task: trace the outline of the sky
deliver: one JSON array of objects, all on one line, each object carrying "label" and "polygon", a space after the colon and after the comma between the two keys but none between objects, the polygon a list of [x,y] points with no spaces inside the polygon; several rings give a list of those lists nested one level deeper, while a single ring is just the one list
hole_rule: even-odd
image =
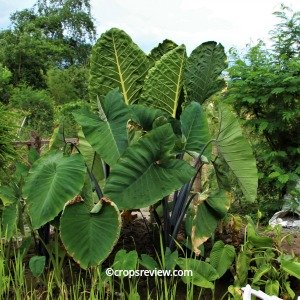
[{"label": "sky", "polygon": [[[212,40],[219,42],[228,50],[232,47],[242,50],[248,44],[254,44],[260,38],[268,43],[269,31],[273,29],[278,20],[272,13],[280,8],[281,2],[290,7],[295,11],[300,11],[300,0],[108,0],[91,0],[92,12],[99,35],[112,27],[116,27],[125,30],[138,45],[147,53],[165,38],[171,39],[178,44],[185,44],[189,53],[201,43]],[[33,0],[0,0],[0,29],[6,28],[9,24],[9,15],[15,11],[30,7],[37,1]]]}]

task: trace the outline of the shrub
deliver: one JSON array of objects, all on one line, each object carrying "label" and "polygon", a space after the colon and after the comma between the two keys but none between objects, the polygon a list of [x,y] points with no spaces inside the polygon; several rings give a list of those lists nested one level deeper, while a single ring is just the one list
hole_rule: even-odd
[{"label": "shrub", "polygon": [[25,125],[26,131],[32,130],[43,136],[47,136],[51,133],[53,129],[54,117],[54,109],[51,97],[49,95],[46,91],[42,90],[35,90],[30,87],[26,86],[20,86],[13,89],[11,100],[11,104],[12,106],[25,112],[26,120]]},{"label": "shrub", "polygon": [[[275,43],[271,49],[267,49],[262,41],[253,47],[249,47],[245,56],[239,56],[235,50],[231,52],[234,63],[229,69],[229,86],[225,101],[230,102],[244,123],[248,136],[255,148],[255,153],[260,174],[259,192],[265,200],[280,199],[293,188],[299,178],[300,170],[299,133],[298,122],[300,115],[299,105],[300,89],[300,72],[299,49],[298,45],[300,33],[300,21],[299,14],[293,14],[287,7],[282,7],[282,11],[274,13],[283,21],[277,25],[271,36]],[[283,40],[283,33],[290,38]],[[282,42],[279,48],[279,41]]]},{"label": "shrub", "polygon": [[57,104],[63,104],[76,101],[83,100],[87,97],[88,70],[84,67],[72,66],[70,68],[64,69],[53,68],[48,71],[46,79],[48,89],[52,97]]}]

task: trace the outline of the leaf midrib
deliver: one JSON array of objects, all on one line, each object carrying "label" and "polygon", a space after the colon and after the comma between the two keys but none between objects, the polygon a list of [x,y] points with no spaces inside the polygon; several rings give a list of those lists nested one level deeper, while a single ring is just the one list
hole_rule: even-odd
[{"label": "leaf midrib", "polygon": [[174,102],[174,106],[172,114],[173,119],[174,118],[176,117],[176,113],[178,105],[179,95],[180,90],[179,87],[181,86],[180,83],[182,80],[182,75],[183,69],[184,57],[185,53],[183,50],[183,53],[181,61],[180,70],[177,82],[176,89],[175,97]]},{"label": "leaf midrib", "polygon": [[122,88],[124,99],[126,104],[127,104],[128,106],[129,102],[126,91],[125,84],[122,74],[121,67],[120,65],[117,51],[116,46],[114,35],[112,35],[113,44],[115,57],[116,61],[116,63],[119,75],[120,81]]}]

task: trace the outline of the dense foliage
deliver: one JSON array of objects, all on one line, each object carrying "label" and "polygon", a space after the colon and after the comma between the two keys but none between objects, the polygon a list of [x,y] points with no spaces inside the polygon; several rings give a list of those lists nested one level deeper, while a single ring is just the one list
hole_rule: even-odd
[{"label": "dense foliage", "polygon": [[[0,104],[0,170],[2,171],[7,165],[8,162],[13,160],[15,157],[15,150],[12,144],[12,140],[14,140],[16,136],[14,134],[16,128],[15,120],[16,116],[12,113],[8,111],[6,107]],[[5,175],[1,171],[0,175],[1,176]]]},{"label": "dense foliage", "polygon": [[57,68],[52,68],[47,71],[46,81],[48,90],[51,96],[57,105],[60,105],[72,102],[82,101],[83,102],[87,100],[88,96],[87,88],[88,84],[88,69],[83,66],[77,66],[73,65],[64,69]]},{"label": "dense foliage", "polygon": [[[69,107],[77,107],[87,101],[88,66],[91,49],[96,36],[95,27],[91,14],[89,1],[66,0],[64,1],[39,1],[31,8],[15,12],[10,16],[11,24],[10,28],[2,30],[0,34],[0,102],[7,106],[11,110],[17,110],[19,117],[18,124],[23,127],[20,139],[29,139],[31,130],[46,139],[68,109],[65,105]],[[72,122],[66,121],[66,134],[75,135]]]},{"label": "dense foliage", "polygon": [[44,75],[51,66],[66,67],[79,64],[83,65],[87,64],[92,42],[95,36],[95,28],[91,17],[89,1],[65,0],[67,1],[39,1],[30,9],[15,12],[11,17],[12,27],[0,33],[0,43],[1,47],[0,56],[0,60],[13,74],[13,84],[15,85],[21,82],[26,83],[37,88],[45,87]]},{"label": "dense foliage", "polygon": [[[299,130],[300,108],[299,100],[300,96],[300,54],[299,50],[300,30],[300,18],[299,13],[293,13],[285,6],[280,12],[274,13],[280,18],[280,22],[274,29],[271,36],[274,43],[271,49],[268,49],[262,41],[255,46],[249,47],[247,53],[242,57],[238,56],[236,51],[232,51],[233,64],[229,69],[229,80],[226,101],[232,103],[239,116],[243,120],[252,143],[255,147],[255,153],[260,173],[260,186],[259,191],[267,201],[273,198],[282,199],[285,194],[290,192],[299,179],[300,169],[300,154],[299,145],[300,139]],[[274,210],[278,209],[278,204],[273,206]]]},{"label": "dense foliage", "polygon": [[52,100],[49,94],[44,90],[35,90],[28,86],[19,86],[14,89],[10,98],[11,104],[14,108],[19,110],[19,115],[27,119],[25,121],[29,129],[42,133],[44,136],[48,136],[53,130],[54,116],[54,112]]},{"label": "dense foliage", "polygon": [[[300,278],[300,262],[293,256],[282,253],[276,241],[285,238],[264,236],[249,217],[245,228],[241,217],[227,215],[236,192],[252,206],[257,198],[258,173],[251,146],[244,134],[249,137],[254,147],[261,178],[259,194],[265,200],[281,197],[292,189],[299,178],[299,136],[298,131],[300,82],[299,41],[299,14],[286,15],[290,11],[285,7],[275,14],[283,20],[272,33],[274,45],[269,51],[262,42],[250,48],[243,58],[234,51],[230,52],[235,61],[229,69],[228,90],[222,73],[228,66],[223,46],[213,41],[202,43],[188,55],[185,46],[166,39],[146,55],[124,30],[113,28],[102,34],[92,48],[95,31],[88,0],[38,0],[33,8],[17,12],[11,16],[12,27],[0,33],[0,119],[0,296],[9,295],[9,282],[21,273],[23,257],[33,243],[38,256],[30,258],[29,267],[34,276],[48,280],[47,287],[50,291],[55,284],[62,291],[67,291],[59,274],[63,273],[65,257],[85,269],[95,270],[97,289],[106,294],[112,288],[107,275],[100,273],[102,263],[111,254],[115,256],[112,267],[133,271],[141,265],[149,270],[178,268],[193,271],[193,276],[181,276],[182,281],[189,287],[195,286],[211,290],[213,299],[217,281],[230,269],[233,276],[228,292],[236,299],[241,299],[241,287],[249,283],[263,288],[269,294],[294,298],[290,277]],[[113,250],[124,227],[136,217],[130,213],[148,207],[151,215],[151,226],[158,228],[161,235],[153,239],[153,244],[160,243],[159,264],[151,257],[143,253],[121,250],[115,254]],[[16,264],[20,263],[19,268],[6,269],[3,252],[10,254],[10,249],[3,251],[2,245],[10,244],[17,234],[27,236],[29,230],[30,235],[17,250]],[[244,242],[238,249],[221,241],[214,242],[214,235],[227,223],[236,237],[243,235]],[[16,138],[25,139],[31,136],[31,148],[19,162],[11,142]],[[225,101],[232,104],[245,126],[243,131],[236,116],[220,96],[225,91]],[[205,244],[210,238],[212,249],[204,261]],[[41,147],[41,136],[50,138],[49,145]],[[164,295],[168,300],[168,292],[165,288]]]},{"label": "dense foliage", "polygon": [[[14,214],[14,220],[24,218],[17,214],[21,198],[30,220],[31,228],[37,230],[46,245],[49,232],[49,223],[55,219],[61,241],[69,254],[84,268],[96,266],[108,256],[119,237],[121,226],[121,212],[151,206],[156,221],[164,234],[163,246],[175,251],[178,231],[186,214],[186,245],[199,256],[205,242],[210,238],[220,221],[226,214],[230,205],[229,189],[222,184],[227,177],[218,171],[219,166],[212,163],[221,156],[236,178],[247,200],[252,203],[256,198],[257,180],[257,170],[250,145],[243,136],[236,118],[225,105],[219,105],[219,129],[213,138],[210,133],[205,112],[201,104],[224,85],[224,80],[219,76],[227,64],[223,46],[214,42],[207,42],[200,45],[187,57],[184,44],[165,51],[153,66],[152,58],[147,56],[124,31],[113,27],[102,35],[93,48],[91,60],[91,74],[89,82],[90,104],[73,113],[74,119],[81,128],[79,144],[75,145],[66,141],[64,126],[58,127],[54,132],[48,149],[37,155],[31,156],[30,168],[24,167],[25,186],[20,185],[17,194],[13,183],[0,187],[0,197],[7,201],[2,214]],[[11,99],[12,104],[28,112],[28,120],[38,126],[40,120],[51,122],[52,115],[49,95],[24,86]],[[67,119],[73,109],[80,107],[69,102],[63,105],[61,112]],[[4,229],[8,231],[10,239],[17,228],[16,222],[4,222]],[[163,225],[158,215],[163,210]],[[217,279],[221,275],[214,271]],[[40,128],[44,133],[48,128]],[[75,226],[78,232],[74,237]],[[196,89],[201,82],[202,88]]]}]

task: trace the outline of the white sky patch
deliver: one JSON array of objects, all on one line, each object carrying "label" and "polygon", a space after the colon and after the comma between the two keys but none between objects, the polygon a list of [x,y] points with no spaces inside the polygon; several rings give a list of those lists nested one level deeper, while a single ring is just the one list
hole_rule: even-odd
[{"label": "white sky patch", "polygon": [[210,40],[214,40],[223,44],[227,50],[233,46],[242,49],[249,43],[254,43],[260,38],[267,41],[269,32],[277,21],[272,13],[279,8],[282,2],[291,7],[296,11],[300,11],[300,1],[260,0],[186,0],[154,0],[150,1],[142,0],[112,0],[108,2],[103,0],[92,0],[93,13],[97,20],[98,30],[99,35],[112,27],[117,27],[125,30],[144,51],[148,52],[165,38],[173,39],[178,44],[184,43],[187,47],[189,53],[197,46],[203,42]]},{"label": "white sky patch", "polygon": [[10,22],[9,19],[10,15],[16,11],[19,10],[32,7],[35,2],[36,1],[30,0],[14,0],[16,1],[10,0],[0,0],[0,30],[7,28]]},{"label": "white sky patch", "polygon": [[[214,40],[223,44],[227,51],[232,45],[242,50],[248,43],[254,43],[260,38],[268,43],[268,33],[278,21],[272,13],[280,8],[280,3],[284,3],[295,11],[300,11],[300,0],[109,0],[91,0],[92,12],[99,35],[112,27],[116,27],[125,30],[144,51],[148,52],[165,38],[172,39],[178,44],[185,44],[189,53],[197,46],[205,41]],[[15,11],[30,7],[37,1],[33,0],[0,0],[0,30],[9,25],[9,15]]]}]

